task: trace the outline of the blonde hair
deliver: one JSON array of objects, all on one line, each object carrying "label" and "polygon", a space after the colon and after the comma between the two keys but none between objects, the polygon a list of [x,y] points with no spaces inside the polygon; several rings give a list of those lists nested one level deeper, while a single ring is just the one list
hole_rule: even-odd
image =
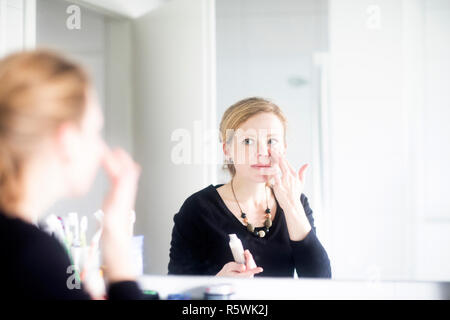
[{"label": "blonde hair", "polygon": [[[222,143],[230,143],[234,135],[227,135],[227,131],[232,130],[232,132],[236,131],[240,126],[250,118],[261,113],[271,113],[277,116],[283,125],[284,129],[284,139],[286,139],[287,120],[279,106],[268,100],[258,97],[250,97],[237,102],[228,108],[223,115],[221,121],[219,129],[220,129],[220,139]],[[234,165],[231,163],[225,163],[226,168],[228,169],[232,176],[234,176],[236,172]]]},{"label": "blonde hair", "polygon": [[43,50],[32,51],[13,54],[0,61],[0,208],[6,211],[13,210],[22,196],[22,179],[24,164],[39,148],[41,142],[55,131],[60,124],[70,121],[80,125],[85,110],[88,89],[90,85],[89,77],[81,67],[56,53]]}]

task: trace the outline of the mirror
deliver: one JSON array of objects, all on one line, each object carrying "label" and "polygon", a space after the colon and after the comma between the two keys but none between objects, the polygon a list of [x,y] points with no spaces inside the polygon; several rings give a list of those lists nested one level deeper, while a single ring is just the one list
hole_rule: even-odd
[{"label": "mirror", "polygon": [[450,276],[450,203],[444,193],[449,187],[450,172],[447,165],[450,155],[448,144],[450,133],[447,124],[450,96],[444,86],[449,80],[450,58],[450,5],[445,1],[240,1],[217,0],[217,78],[218,116],[222,114],[225,108],[241,97],[256,95],[273,98],[286,112],[290,125],[288,140],[289,160],[298,167],[305,162],[313,164],[306,189],[317,220],[318,234],[330,254],[334,279],[433,280],[448,280]]},{"label": "mirror", "polygon": [[[228,106],[245,97],[260,96],[272,100],[282,108],[288,119],[288,159],[297,169],[306,162],[311,165],[305,190],[314,214],[317,234],[329,254],[334,279],[361,280],[450,280],[450,197],[446,196],[450,179],[449,117],[450,97],[447,86],[450,81],[450,2],[443,0],[336,0],[278,0],[154,1],[151,6],[138,10],[134,7],[139,1],[117,7],[117,2],[105,6],[103,1],[76,1],[38,0],[36,4],[36,45],[53,47],[67,52],[86,65],[93,75],[105,113],[105,137],[109,143],[122,145],[144,166],[137,203],[136,233],[145,235],[144,272],[151,274],[166,274],[174,215],[188,196],[210,184],[226,183],[229,177],[222,168],[223,157],[217,129],[222,115]],[[91,193],[86,199],[57,204],[51,212],[81,211],[87,214],[98,209],[107,184],[101,174]],[[173,161],[174,148],[181,144],[180,133],[188,134],[191,148],[188,161]],[[71,4],[80,8],[81,28],[69,28],[66,23],[73,13],[67,9]]]}]

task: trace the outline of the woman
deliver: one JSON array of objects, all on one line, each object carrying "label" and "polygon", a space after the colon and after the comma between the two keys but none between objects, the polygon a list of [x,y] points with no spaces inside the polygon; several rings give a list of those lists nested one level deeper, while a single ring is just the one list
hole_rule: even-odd
[{"label": "woman", "polygon": [[[316,236],[313,215],[306,196],[302,194],[305,182],[305,172],[307,165],[302,166],[298,174],[285,159],[286,145],[286,120],[279,107],[269,101],[259,98],[250,98],[237,102],[224,113],[220,126],[220,130],[223,149],[232,178],[227,184],[215,186],[211,185],[189,197],[174,218],[170,253],[169,274],[188,274],[251,277],[255,275],[268,276],[292,277],[295,269],[299,277],[331,277],[330,263],[326,252]],[[235,263],[229,246],[229,234],[236,234],[246,249],[245,254],[246,264]]]},{"label": "woman", "polygon": [[83,289],[69,289],[68,284],[70,260],[61,244],[35,226],[40,215],[54,202],[64,197],[80,196],[87,192],[99,166],[103,166],[111,180],[111,187],[103,203],[104,219],[103,224],[102,247],[105,279],[109,285],[107,294],[110,299],[141,299],[141,292],[136,283],[133,268],[128,257],[130,249],[130,212],[133,208],[140,169],[122,149],[110,151],[101,138],[103,119],[92,85],[85,72],[77,65],[54,53],[43,51],[34,51],[14,54],[0,61],[0,251],[3,257],[0,266],[2,277],[2,295],[9,299],[27,298],[50,299],[90,299],[90,295]]}]

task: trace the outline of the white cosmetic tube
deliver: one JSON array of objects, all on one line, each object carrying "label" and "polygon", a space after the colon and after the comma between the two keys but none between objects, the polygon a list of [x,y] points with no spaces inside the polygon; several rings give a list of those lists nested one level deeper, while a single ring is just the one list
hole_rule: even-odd
[{"label": "white cosmetic tube", "polygon": [[230,240],[229,244],[233,255],[234,261],[241,264],[245,264],[245,259],[243,246],[241,241],[237,236],[236,234],[229,234]]}]

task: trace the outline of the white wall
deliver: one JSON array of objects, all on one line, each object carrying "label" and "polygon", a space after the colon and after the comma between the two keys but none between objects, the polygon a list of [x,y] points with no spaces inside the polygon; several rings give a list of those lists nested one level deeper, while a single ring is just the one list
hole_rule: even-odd
[{"label": "white wall", "polygon": [[[135,102],[134,125],[134,152],[136,159],[142,166],[142,170],[136,207],[137,216],[136,231],[145,235],[145,273],[167,274],[173,217],[188,196],[205,187],[214,180],[213,167],[203,163],[210,155],[208,151],[194,135],[194,122],[199,121],[206,130],[213,128],[215,122],[214,69],[214,6],[214,2],[206,0],[173,0],[153,11],[133,21]],[[192,163],[179,165],[173,163],[171,156],[173,147],[178,143],[170,140],[174,130],[185,128],[191,135],[193,148]],[[200,150],[197,160],[194,152],[198,146]]]},{"label": "white wall", "polygon": [[133,152],[133,105],[134,101],[133,92],[134,83],[133,72],[133,60],[132,23],[129,19],[105,18],[105,25],[105,111],[105,136],[108,143],[113,146],[119,146],[132,154]]},{"label": "white wall", "polygon": [[[448,1],[422,1],[380,0],[376,1],[332,0],[330,4],[330,104],[329,125],[332,155],[327,159],[332,170],[331,179],[327,189],[331,196],[332,235],[331,248],[334,274],[337,278],[418,279],[429,278],[449,280],[449,242],[448,214],[450,207],[443,193],[448,187],[447,165],[449,154],[448,142],[449,132],[444,122],[448,113],[449,99],[444,83],[448,82],[448,40],[449,36]],[[380,11],[380,22],[374,21],[374,10]],[[427,219],[437,219],[435,224],[426,223]]]},{"label": "white wall", "polygon": [[431,280],[442,279],[450,280],[450,198],[448,194],[450,187],[450,149],[449,145],[450,137],[450,128],[448,124],[450,117],[450,93],[449,89],[450,75],[450,2],[445,0],[426,0],[422,4],[424,14],[422,18],[423,24],[424,45],[423,56],[423,107],[420,114],[422,138],[420,142],[420,164],[421,181],[418,185],[421,189],[421,205],[418,220],[418,229],[419,237],[417,242],[416,267],[416,274],[418,278]]},{"label": "white wall", "polygon": [[40,47],[53,48],[61,51],[69,55],[87,67],[93,78],[102,105],[104,107],[105,93],[105,18],[103,15],[81,8],[80,23],[80,29],[69,29],[66,25],[66,21],[71,14],[66,13],[66,9],[72,4],[68,1],[52,0],[38,0],[36,10],[36,47]]}]

